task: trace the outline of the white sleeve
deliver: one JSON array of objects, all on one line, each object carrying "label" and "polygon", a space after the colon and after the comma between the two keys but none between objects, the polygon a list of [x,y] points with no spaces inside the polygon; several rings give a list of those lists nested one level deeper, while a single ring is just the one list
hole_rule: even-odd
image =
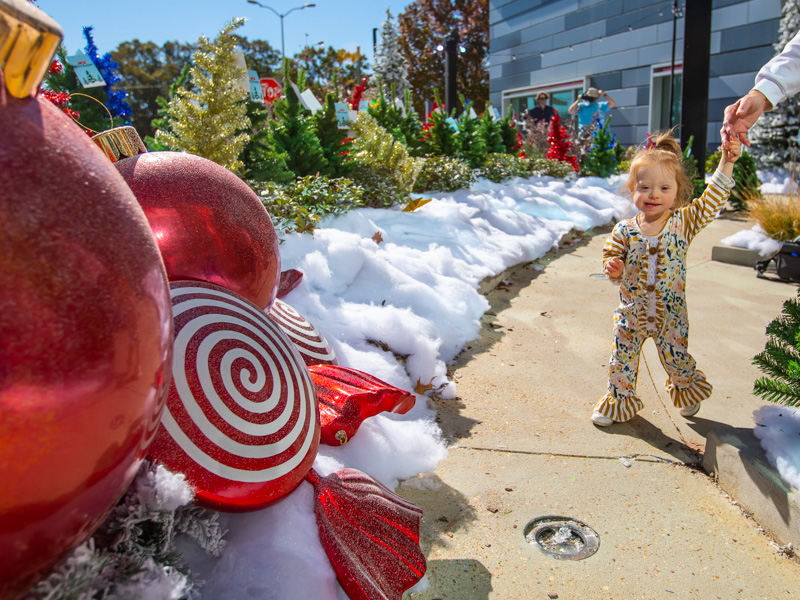
[{"label": "white sleeve", "polygon": [[754,89],[763,93],[773,107],[788,98],[800,92],[800,31],[786,45],[783,51],[761,68],[756,77]]}]

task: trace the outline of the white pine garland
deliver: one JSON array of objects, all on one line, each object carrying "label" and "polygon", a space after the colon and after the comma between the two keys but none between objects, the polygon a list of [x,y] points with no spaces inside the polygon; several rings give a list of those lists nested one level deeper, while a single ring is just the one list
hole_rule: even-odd
[{"label": "white pine garland", "polygon": [[144,463],[130,488],[92,538],[72,551],[29,591],[28,600],[198,600],[201,582],[195,581],[176,546],[176,538],[184,533],[210,555],[219,557],[225,545],[224,532],[218,522],[218,513],[192,506],[193,494],[183,475],[171,473],[162,466]]}]

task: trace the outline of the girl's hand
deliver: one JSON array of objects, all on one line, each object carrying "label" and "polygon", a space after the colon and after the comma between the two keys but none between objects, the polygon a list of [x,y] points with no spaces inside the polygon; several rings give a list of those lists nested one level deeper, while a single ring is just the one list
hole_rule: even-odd
[{"label": "girl's hand", "polygon": [[604,269],[604,273],[611,279],[615,279],[619,278],[622,274],[624,269],[624,262],[620,259],[616,257],[613,257],[605,264]]},{"label": "girl's hand", "polygon": [[742,151],[741,143],[737,136],[729,140],[729,148],[723,148],[723,161],[731,163],[735,163],[741,155]]}]

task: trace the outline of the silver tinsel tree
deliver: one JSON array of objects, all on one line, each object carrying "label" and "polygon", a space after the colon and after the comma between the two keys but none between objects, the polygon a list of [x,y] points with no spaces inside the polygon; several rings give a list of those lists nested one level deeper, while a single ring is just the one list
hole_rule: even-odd
[{"label": "silver tinsel tree", "polygon": [[[798,132],[800,128],[800,94],[786,100],[769,112],[765,112],[750,131],[749,138],[753,143],[752,150],[757,163],[764,168],[787,167],[798,160],[797,152],[798,146]],[[800,0],[785,0],[779,31],[779,40],[774,46],[777,56],[800,29]]]},{"label": "silver tinsel tree", "polygon": [[374,72],[386,86],[394,86],[395,92],[399,97],[403,97],[404,91],[410,86],[407,77],[407,68],[405,59],[401,53],[398,36],[398,31],[389,8],[386,8],[387,19],[382,24],[380,40],[375,56]]}]

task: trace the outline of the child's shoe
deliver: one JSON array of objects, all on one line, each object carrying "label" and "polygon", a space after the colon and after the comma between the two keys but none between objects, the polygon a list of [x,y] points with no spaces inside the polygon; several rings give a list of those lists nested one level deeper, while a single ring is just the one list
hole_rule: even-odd
[{"label": "child's shoe", "polygon": [[591,419],[594,424],[602,427],[606,427],[611,425],[614,423],[613,419],[606,416],[597,411],[595,411],[592,415]]},{"label": "child's shoe", "polygon": [[679,412],[680,415],[687,418],[693,416],[698,413],[701,407],[701,403],[699,402],[697,403],[680,409]]}]

